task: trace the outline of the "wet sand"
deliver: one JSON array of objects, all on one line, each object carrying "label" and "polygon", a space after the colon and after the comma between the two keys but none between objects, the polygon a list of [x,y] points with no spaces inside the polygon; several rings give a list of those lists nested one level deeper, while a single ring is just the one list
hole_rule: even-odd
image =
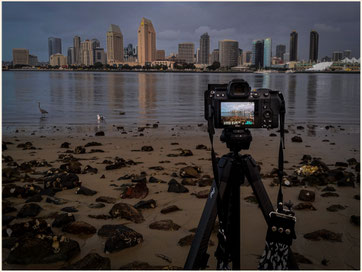
[{"label": "wet sand", "polygon": [[[43,137],[41,131],[31,135],[27,131],[3,136],[3,142],[11,142],[3,152],[3,156],[10,156],[19,164],[33,160],[45,160],[57,169],[62,163],[57,157],[68,149],[59,148],[64,141],[71,143],[69,150],[93,141],[100,142],[102,146],[86,147],[86,154],[72,154],[80,160],[82,170],[87,164],[99,170],[97,174],[78,174],[82,185],[97,192],[94,196],[76,195],[76,188],[57,192],[56,197],[66,200],[67,204],[57,205],[45,202],[45,198],[39,204],[43,209],[37,217],[42,217],[54,212],[60,212],[61,208],[73,206],[80,210],[74,214],[76,221],[84,221],[92,225],[98,230],[105,224],[124,224],[143,235],[144,241],[137,246],[108,254],[103,253],[106,239],[95,234],[86,236],[65,233],[66,236],[79,242],[81,253],[66,264],[72,264],[92,251],[111,259],[111,269],[117,269],[134,261],[141,261],[154,265],[183,267],[189,250],[191,246],[180,247],[177,241],[190,234],[190,229],[197,227],[206,199],[199,199],[193,194],[211,187],[187,186],[189,193],[168,193],[168,182],[174,178],[181,184],[182,179],[179,174],[181,168],[187,166],[199,166],[202,171],[201,175],[212,175],[210,156],[209,150],[195,149],[200,143],[210,147],[209,139],[204,126],[199,127],[194,125],[174,128],[148,128],[141,132],[126,130],[127,134],[113,134],[97,137],[75,133],[71,136],[62,136],[50,133]],[[298,200],[299,192],[303,189],[315,192],[315,201],[311,203],[317,210],[296,210],[297,221],[296,228],[297,237],[292,246],[293,251],[310,260],[311,264],[299,263],[301,269],[358,269],[360,265],[360,227],[350,223],[351,215],[360,215],[360,201],[353,197],[360,194],[360,184],[358,179],[354,187],[342,187],[331,183],[340,197],[322,197],[322,189],[327,186],[302,186],[284,187],[284,201],[291,200],[295,205],[304,201]],[[333,170],[336,162],[346,162],[350,157],[360,161],[360,139],[359,128],[318,126],[314,127],[303,125],[304,129],[299,129],[291,124],[286,135],[285,170],[289,176],[301,166],[301,159],[304,154],[319,158]],[[143,170],[147,173],[147,181],[153,176],[167,183],[146,183],[150,193],[143,200],[155,199],[157,207],[153,209],[142,209],[144,222],[137,224],[128,220],[117,218],[104,220],[91,218],[87,215],[108,214],[113,205],[105,203],[105,207],[96,209],[87,207],[100,196],[114,197],[118,201],[134,205],[142,199],[120,199],[119,185],[130,184],[132,180],[117,180],[127,174],[139,175]],[[263,253],[266,230],[266,225],[257,204],[247,202],[244,198],[252,194],[251,186],[241,186],[241,216],[242,228],[241,269],[257,269],[258,257]],[[248,151],[261,166],[261,173],[267,176],[277,165],[279,138],[268,136],[276,131],[252,130],[253,140]],[[342,234],[342,242],[324,241],[312,241],[302,237],[306,234],[321,229],[325,229]],[[63,267],[66,263],[19,265],[5,264],[9,249],[3,249],[3,269],[55,269]],[[105,170],[104,160],[114,160],[115,156],[143,163],[112,170]],[[181,227],[178,231],[166,231],[150,229],[149,225],[154,221],[170,219]],[[270,186],[274,178],[264,178],[263,183],[274,206],[276,202],[277,186]],[[215,245],[209,247],[210,258],[208,264],[210,269],[215,269],[216,261],[213,255],[217,245],[216,234],[211,237]],[[220,155],[228,152],[226,146],[218,140],[219,130],[215,138],[216,152]],[[192,150],[193,156],[168,157],[167,154],[180,154],[179,148]],[[26,199],[10,197],[8,200],[14,203],[14,207],[20,210]],[[176,205],[182,210],[167,214],[159,213],[162,209],[171,205]],[[347,207],[343,210],[331,213],[325,209],[335,203]],[[23,150],[16,145],[30,141],[37,149],[33,150]],[[137,151],[143,146],[153,146],[153,151],[147,152]],[[163,254],[172,260],[171,264],[155,255]],[[298,134],[304,142],[292,142],[291,138]],[[30,218],[24,219],[17,218],[10,223],[29,222]],[[354,166],[348,166],[345,170],[357,176]],[[47,171],[50,167],[33,168],[38,172]],[[88,153],[92,149],[102,149],[104,153]],[[153,170],[148,167],[162,166],[165,170]],[[52,228],[55,234],[62,234],[61,229]],[[177,173],[178,177],[172,177],[172,173]],[[53,219],[47,219],[47,223],[52,223]],[[24,182],[13,183],[22,186]],[[17,212],[6,214],[16,216]],[[28,174],[37,178],[42,176]],[[3,161],[3,169],[7,166]],[[104,175],[104,179],[99,178]]]}]

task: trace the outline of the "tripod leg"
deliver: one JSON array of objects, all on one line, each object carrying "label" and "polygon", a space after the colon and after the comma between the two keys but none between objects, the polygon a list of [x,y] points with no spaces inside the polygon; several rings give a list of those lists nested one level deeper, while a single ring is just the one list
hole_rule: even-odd
[{"label": "tripod leg", "polygon": [[241,237],[240,230],[240,180],[232,180],[231,185],[231,204],[232,202],[231,213],[232,217],[231,218],[231,239],[231,251],[232,269],[235,270],[240,270],[240,241]]},{"label": "tripod leg", "polygon": [[[243,155],[242,158],[242,165],[244,173],[250,184],[257,199],[264,217],[268,225],[270,220],[270,215],[269,217],[270,212],[274,211],[273,206],[261,180],[260,174],[255,161],[250,155]],[[299,268],[294,255],[291,249],[289,249],[288,256],[288,268],[292,270],[298,270]]]},{"label": "tripod leg", "polygon": [[269,223],[269,216],[270,212],[275,211],[269,197],[261,180],[260,174],[255,161],[250,155],[242,155],[242,164],[243,170],[248,181],[251,186],[260,206],[263,215],[267,223]]},{"label": "tripod leg", "polygon": [[209,196],[206,203],[194,238],[184,267],[185,270],[190,270],[205,269],[208,261],[208,256],[206,252],[208,247],[208,242],[216,219],[217,213],[217,196],[218,192],[217,187],[215,181],[214,181],[210,191]]},{"label": "tripod leg", "polygon": [[207,264],[208,258],[207,252],[208,244],[211,234],[217,215],[217,208],[218,194],[220,197],[219,201],[223,199],[227,184],[227,180],[229,176],[231,170],[231,166],[232,162],[227,158],[222,157],[220,160],[218,165],[219,175],[221,181],[218,187],[215,180],[214,180],[206,203],[194,238],[184,267],[185,270],[190,270],[205,269]]}]

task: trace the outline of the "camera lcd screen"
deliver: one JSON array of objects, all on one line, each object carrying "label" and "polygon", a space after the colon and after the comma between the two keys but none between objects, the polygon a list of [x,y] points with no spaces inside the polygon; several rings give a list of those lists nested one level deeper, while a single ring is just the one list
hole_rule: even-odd
[{"label": "camera lcd screen", "polygon": [[221,102],[221,120],[222,124],[226,126],[237,125],[249,126],[254,125],[254,114],[255,106],[254,102]]}]

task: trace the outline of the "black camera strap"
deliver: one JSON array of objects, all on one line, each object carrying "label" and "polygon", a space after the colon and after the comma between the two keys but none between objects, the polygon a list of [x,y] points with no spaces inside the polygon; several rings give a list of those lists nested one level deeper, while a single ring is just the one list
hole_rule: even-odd
[{"label": "black camera strap", "polygon": [[277,200],[277,208],[280,213],[283,209],[283,198],[282,189],[284,170],[284,158],[283,149],[285,149],[284,133],[285,111],[286,113],[285,105],[285,101],[283,95],[279,92],[278,94],[281,100],[280,117],[280,143],[279,147],[278,166],[278,172],[279,186],[279,190]]},{"label": "black camera strap", "polygon": [[278,93],[281,100],[280,117],[280,141],[279,150],[278,167],[279,189],[277,200],[277,210],[270,213],[270,218],[268,224],[268,229],[267,231],[265,248],[259,262],[258,270],[285,270],[290,268],[289,266],[290,248],[293,239],[296,239],[295,228],[295,224],[296,220],[294,214],[291,210],[288,211],[283,209],[283,196],[282,191],[284,164],[283,148],[285,149],[284,133],[285,115],[285,101],[282,94]]}]

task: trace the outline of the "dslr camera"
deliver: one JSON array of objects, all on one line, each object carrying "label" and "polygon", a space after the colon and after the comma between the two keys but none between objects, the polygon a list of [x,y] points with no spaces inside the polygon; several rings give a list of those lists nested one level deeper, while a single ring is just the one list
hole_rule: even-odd
[{"label": "dslr camera", "polygon": [[208,89],[204,94],[204,116],[206,120],[213,118],[214,128],[278,128],[278,118],[282,105],[283,95],[279,92],[264,88],[252,89],[247,82],[242,79],[235,79],[226,84],[209,84]]}]

